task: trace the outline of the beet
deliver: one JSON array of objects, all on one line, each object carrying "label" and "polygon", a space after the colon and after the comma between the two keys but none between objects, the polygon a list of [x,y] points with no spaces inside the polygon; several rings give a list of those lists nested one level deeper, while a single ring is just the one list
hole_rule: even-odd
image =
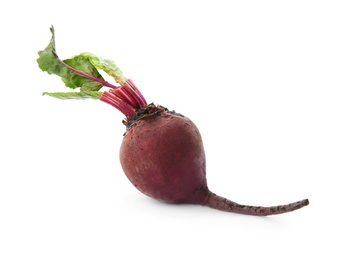
[{"label": "beet", "polygon": [[145,194],[151,197],[162,201],[174,203],[191,203],[202,201],[201,189],[206,189],[207,185],[205,170],[205,155],[202,140],[199,131],[192,121],[181,115],[173,113],[164,110],[154,115],[137,121],[127,128],[120,150],[120,159],[122,167],[126,175],[136,188]]},{"label": "beet", "polygon": [[120,154],[120,159],[123,170],[130,181],[137,189],[146,195],[158,200],[170,203],[183,203],[198,204],[225,211],[253,215],[263,216],[288,212],[298,209],[309,204],[308,200],[304,200],[286,205],[271,207],[260,207],[240,205],[225,198],[218,196],[210,191],[207,185],[206,172],[206,165],[205,154],[202,139],[199,131],[195,124],[188,118],[182,115],[168,110],[162,107],[157,107],[152,104],[148,106],[148,110],[155,110],[155,112],[147,112],[146,116],[140,118],[134,121],[128,126],[121,145]]},{"label": "beet", "polygon": [[[117,66],[111,60],[104,60],[90,53],[83,53],[66,60],[60,60],[55,50],[54,31],[52,26],[52,38],[45,50],[39,52],[38,65],[43,71],[60,76],[67,87],[81,90],[70,92],[47,92],[43,94],[63,99],[83,99],[88,98],[99,99],[104,102],[111,105],[124,114],[126,118],[122,121],[126,128],[120,151],[120,161],[125,174],[132,184],[142,193],[157,200],[169,203],[181,203],[198,204],[225,211],[251,215],[264,216],[285,213],[298,209],[309,204],[307,199],[285,205],[270,207],[261,207],[242,205],[212,193],[208,188],[206,174],[206,159],[201,135],[196,125],[188,118],[174,111],[170,111],[165,107],[148,104],[143,96],[132,80],[125,78]],[[102,70],[114,78],[119,85],[114,85],[104,80],[98,70]],[[103,87],[109,87],[110,91],[98,91]]]}]

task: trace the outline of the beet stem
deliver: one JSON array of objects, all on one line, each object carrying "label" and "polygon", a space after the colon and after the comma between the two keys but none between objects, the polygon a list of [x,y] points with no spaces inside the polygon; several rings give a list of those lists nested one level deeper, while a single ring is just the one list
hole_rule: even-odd
[{"label": "beet stem", "polygon": [[120,89],[129,96],[131,97],[133,107],[135,107],[139,108],[144,106],[144,104],[141,104],[141,101],[138,95],[132,87],[126,82]]},{"label": "beet stem", "polygon": [[113,106],[121,112],[128,117],[135,113],[136,110],[142,108],[147,104],[145,99],[141,93],[130,79],[127,79],[123,85],[112,90],[105,92],[101,95],[100,100],[104,102]]},{"label": "beet stem", "polygon": [[127,117],[131,115],[135,112],[135,109],[129,105],[123,100],[119,97],[110,92],[105,91],[100,98],[100,100],[110,105],[111,105],[117,109]]},{"label": "beet stem", "polygon": [[143,107],[143,106],[147,105],[147,102],[142,94],[131,79],[127,79],[126,81],[126,85],[133,90],[134,90],[135,94],[135,96],[139,102],[139,107]]},{"label": "beet stem", "polygon": [[306,199],[288,204],[284,205],[274,206],[269,207],[257,206],[252,206],[239,204],[217,195],[209,191],[206,197],[205,201],[202,202],[201,205],[206,206],[220,210],[230,212],[248,215],[261,216],[265,216],[272,215],[281,214],[293,211],[301,208],[309,204],[309,200]]},{"label": "beet stem", "polygon": [[111,92],[115,95],[119,97],[122,101],[133,107],[137,107],[138,104],[137,103],[134,97],[128,92],[126,87],[122,86],[120,88],[110,91]]}]

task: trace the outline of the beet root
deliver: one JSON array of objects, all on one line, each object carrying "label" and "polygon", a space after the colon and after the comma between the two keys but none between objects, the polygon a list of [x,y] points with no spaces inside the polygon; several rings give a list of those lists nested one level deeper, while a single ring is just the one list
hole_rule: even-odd
[{"label": "beet root", "polygon": [[202,139],[199,130],[193,122],[186,117],[162,108],[155,108],[155,112],[151,113],[146,112],[146,116],[140,116],[140,119],[133,120],[128,126],[120,150],[120,159],[122,167],[127,177],[134,186],[144,194],[157,200],[172,203],[181,203],[198,204],[225,211],[250,215],[262,216],[278,214],[289,212],[300,208],[309,204],[308,199],[285,205],[269,207],[261,207],[242,205],[219,196],[210,191],[207,184],[206,171],[206,162],[204,149]]}]

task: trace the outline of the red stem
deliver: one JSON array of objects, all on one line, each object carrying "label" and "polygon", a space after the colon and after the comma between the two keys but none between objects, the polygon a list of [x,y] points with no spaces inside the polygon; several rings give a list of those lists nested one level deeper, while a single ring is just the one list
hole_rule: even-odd
[{"label": "red stem", "polygon": [[100,100],[105,102],[113,106],[121,112],[128,117],[134,113],[138,109],[143,107],[147,104],[145,99],[135,85],[130,79],[127,79],[123,85],[107,92],[104,92],[101,97]]},{"label": "red stem", "polygon": [[133,102],[135,107],[139,108],[145,106],[142,103],[142,101],[139,96],[131,86],[126,82],[126,83],[123,87],[122,85],[122,90],[126,93],[131,97],[132,97],[132,102]]},{"label": "red stem", "polygon": [[109,92],[105,91],[100,98],[100,100],[106,103],[111,105],[117,109],[127,117],[135,113],[135,109],[122,100],[122,99],[111,92]]},{"label": "red stem", "polygon": [[139,107],[143,107],[143,106],[147,105],[147,103],[145,99],[142,94],[136,86],[131,79],[127,79],[126,81],[126,85],[133,91],[134,91],[134,96],[138,101]]},{"label": "red stem", "polygon": [[135,99],[130,93],[126,91],[126,87],[125,86],[121,86],[121,87],[112,91],[113,94],[117,96],[126,103],[133,107],[137,107],[138,104],[137,103]]}]

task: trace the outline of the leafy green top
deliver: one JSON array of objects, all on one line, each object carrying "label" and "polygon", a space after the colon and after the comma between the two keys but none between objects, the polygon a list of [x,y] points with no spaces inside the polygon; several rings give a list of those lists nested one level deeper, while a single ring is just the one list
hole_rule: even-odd
[{"label": "leafy green top", "polygon": [[[44,92],[43,94],[62,99],[85,99],[87,98],[98,99],[113,106],[129,118],[137,110],[145,106],[147,102],[139,90],[131,80],[124,77],[122,72],[113,61],[100,58],[90,53],[85,52],[65,60],[61,60],[56,53],[54,29],[52,25],[51,29],[52,37],[46,48],[38,53],[39,57],[37,61],[40,69],[50,74],[54,74],[60,76],[65,85],[70,88],[76,90],[71,92]],[[104,80],[98,70],[102,70],[109,75],[114,78],[119,85],[114,85]],[[111,88],[109,91],[99,91],[104,86]]]},{"label": "leafy green top", "polygon": [[62,80],[66,86],[72,89],[79,89],[79,91],[69,92],[45,92],[42,94],[63,99],[83,99],[88,98],[99,99],[103,93],[100,89],[104,86],[109,87],[116,90],[118,87],[107,82],[98,71],[98,69],[103,71],[114,78],[117,83],[122,84],[126,83],[126,79],[123,75],[122,72],[112,60],[102,59],[90,53],[84,52],[69,59],[61,60],[56,53],[54,28],[53,25],[50,29],[52,34],[52,38],[47,46],[44,50],[38,52],[39,56],[37,60],[38,65],[41,70],[45,71],[49,74],[54,74],[61,77]]}]

